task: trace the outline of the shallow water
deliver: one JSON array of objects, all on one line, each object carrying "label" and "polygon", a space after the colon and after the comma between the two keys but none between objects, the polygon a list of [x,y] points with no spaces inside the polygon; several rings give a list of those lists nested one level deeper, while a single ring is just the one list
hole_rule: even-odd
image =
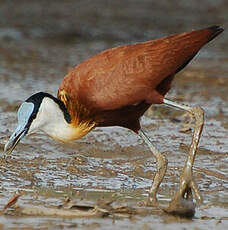
[{"label": "shallow water", "polygon": [[[216,23],[226,27],[228,20],[226,20],[228,8],[226,1],[208,1],[206,5],[191,0],[191,4],[174,1],[169,4],[165,1],[124,1],[100,1],[95,3],[91,1],[47,1],[30,1],[21,1],[17,7],[12,7],[13,1],[5,1],[0,10],[1,17],[0,26],[0,149],[2,153],[3,146],[16,125],[16,111],[21,102],[37,91],[45,91],[55,95],[63,76],[77,63],[101,50],[121,44],[141,41],[169,34],[206,26]],[[13,152],[11,158],[4,159],[2,154],[0,160],[0,210],[17,189],[25,191],[25,195],[20,198],[18,204],[49,206],[61,204],[66,194],[73,199],[82,197],[86,200],[95,200],[102,197],[114,198],[119,201],[145,201],[156,168],[155,161],[141,139],[129,130],[116,127],[97,129],[71,145],[65,145],[58,143],[41,133],[24,139]],[[117,219],[105,218],[75,219],[69,218],[12,216],[0,214],[0,229],[66,229],[70,228],[95,229],[121,229],[125,228],[138,229],[187,229],[225,229],[228,225],[228,140],[228,107],[227,32],[224,32],[220,37],[205,47],[186,70],[178,75],[168,96],[191,105],[201,105],[206,114],[205,124],[194,168],[194,177],[204,198],[204,205],[197,208],[195,218],[191,220],[182,220],[164,215],[135,216],[131,218]],[[177,188],[180,172],[184,164],[192,134],[180,132],[185,120],[183,113],[171,110],[162,106],[153,106],[142,119],[142,125],[156,146],[167,156],[169,163],[167,172],[158,194],[160,200],[165,206]]]}]

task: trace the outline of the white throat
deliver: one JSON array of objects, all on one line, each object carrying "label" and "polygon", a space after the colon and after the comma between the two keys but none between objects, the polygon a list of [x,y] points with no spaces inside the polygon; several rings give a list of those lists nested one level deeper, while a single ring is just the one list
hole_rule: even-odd
[{"label": "white throat", "polygon": [[55,139],[62,141],[68,141],[72,139],[73,134],[75,131],[69,123],[65,120],[63,112],[60,108],[58,104],[50,98],[46,97],[45,97],[42,102],[36,117],[33,121],[30,127],[29,132],[30,133],[32,133],[39,129],[43,131]]}]

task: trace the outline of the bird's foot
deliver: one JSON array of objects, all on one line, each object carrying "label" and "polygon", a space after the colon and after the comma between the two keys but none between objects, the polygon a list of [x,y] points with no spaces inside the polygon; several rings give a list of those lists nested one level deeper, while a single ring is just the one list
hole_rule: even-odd
[{"label": "bird's foot", "polygon": [[187,199],[181,196],[175,196],[169,204],[168,208],[164,208],[163,211],[167,213],[172,215],[177,216],[188,218],[192,218],[194,216],[195,212],[195,204],[192,199]]},{"label": "bird's foot", "polygon": [[146,206],[151,207],[158,207],[159,206],[158,201],[156,197],[156,194],[153,195],[149,194],[148,198],[145,203]]},{"label": "bird's foot", "polygon": [[148,197],[148,198],[144,200],[139,202],[138,204],[141,206],[154,207],[159,207],[159,204],[155,196],[155,198]]},{"label": "bird's foot", "polygon": [[165,212],[170,214],[179,216],[184,217],[191,218],[194,216],[195,212],[195,205],[193,201],[193,195],[192,195],[194,192],[195,201],[196,199],[197,203],[202,203],[202,198],[196,184],[193,179],[191,170],[188,170],[188,168],[185,168],[181,176],[180,181],[180,185],[178,190],[169,204],[168,208],[164,209]]}]

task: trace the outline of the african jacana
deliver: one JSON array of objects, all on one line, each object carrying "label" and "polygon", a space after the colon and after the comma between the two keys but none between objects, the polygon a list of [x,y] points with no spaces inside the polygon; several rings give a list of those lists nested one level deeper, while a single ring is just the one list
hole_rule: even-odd
[{"label": "african jacana", "polygon": [[157,202],[156,194],[167,168],[167,160],[152,144],[149,139],[140,127],[139,119],[152,104],[163,104],[175,108],[187,111],[194,116],[196,122],[189,154],[181,175],[179,188],[173,200],[184,198],[189,195],[189,191],[194,191],[196,200],[201,202],[201,197],[198,189],[192,178],[192,169],[198,144],[203,126],[204,120],[204,115],[203,110],[199,107],[191,107],[174,102],[164,97],[168,91],[175,74],[184,68],[193,58],[197,54],[201,47],[213,39],[224,30],[216,25],[208,28],[193,31],[185,33],[176,34],[163,38],[136,44],[122,46],[106,50],[101,52],[78,65],[69,73],[64,78],[59,88],[57,98],[42,92],[37,93],[28,98],[20,107],[18,111],[18,126],[5,145],[5,151],[10,153],[24,136],[33,133],[39,129],[43,131],[55,139],[66,142],[66,141],[79,139],[96,127],[113,126],[119,126],[127,128],[140,135],[149,147],[157,162],[157,170],[149,195],[149,200],[153,203]]}]

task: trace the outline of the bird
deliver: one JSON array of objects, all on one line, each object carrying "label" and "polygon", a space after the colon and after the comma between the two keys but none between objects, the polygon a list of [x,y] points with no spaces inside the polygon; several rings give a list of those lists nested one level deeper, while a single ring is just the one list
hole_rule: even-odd
[{"label": "bird", "polygon": [[76,66],[65,76],[58,89],[57,98],[45,92],[39,92],[31,96],[21,104],[17,112],[18,124],[16,128],[5,145],[4,151],[10,154],[22,138],[38,130],[42,131],[57,141],[66,142],[79,139],[97,127],[118,126],[129,129],[141,137],[148,146],[151,152],[156,159],[156,165],[157,169],[155,173],[148,197],[148,202],[153,205],[158,205],[157,193],[160,185],[166,172],[168,162],[166,158],[154,145],[140,125],[140,119],[147,110],[154,104],[162,104],[169,107],[186,111],[195,118],[195,122],[191,145],[188,157],[183,168],[181,175],[178,189],[170,202],[170,207],[177,206],[177,200],[187,200],[193,193],[197,202],[202,202],[202,197],[192,175],[192,169],[194,162],[197,148],[201,134],[204,122],[204,110],[199,106],[191,106],[168,99],[166,95],[170,88],[175,75],[184,68],[196,55],[203,46],[212,40],[222,32],[223,28],[216,26],[211,26],[206,28],[179,33],[149,41],[133,44],[123,45],[105,50],[89,58]]}]

